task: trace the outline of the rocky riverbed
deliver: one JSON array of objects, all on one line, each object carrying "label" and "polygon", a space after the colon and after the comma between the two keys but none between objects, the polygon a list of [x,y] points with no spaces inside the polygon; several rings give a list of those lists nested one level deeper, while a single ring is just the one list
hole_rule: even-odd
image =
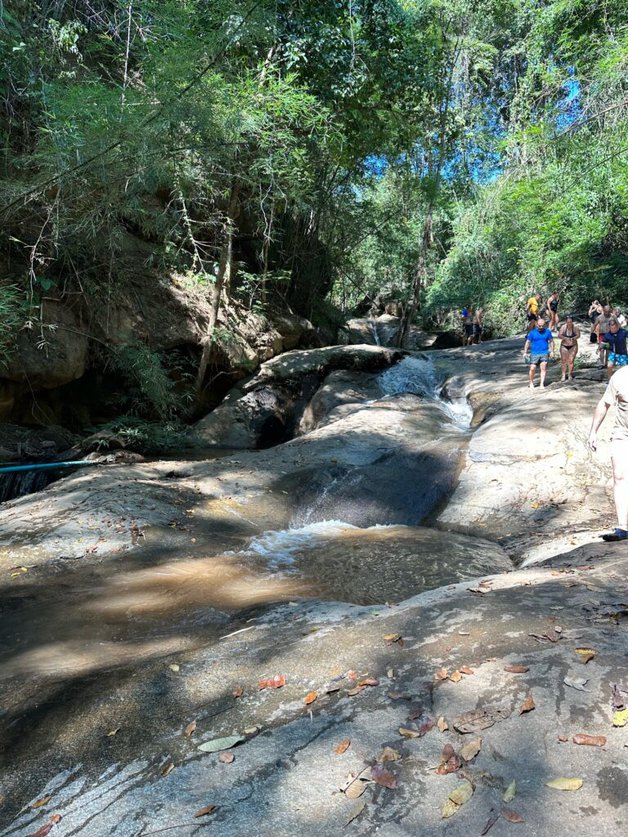
[{"label": "rocky riverbed", "polygon": [[[212,828],[224,834],[459,834],[505,834],[522,821],[521,834],[619,834],[628,802],[625,728],[616,725],[628,687],[625,659],[628,548],[600,543],[598,534],[612,523],[607,421],[597,455],[583,445],[603,383],[583,341],[583,365],[574,381],[530,392],[518,340],[407,356],[376,346],[291,352],[267,363],[197,430],[217,445],[263,443],[271,426],[286,441],[263,450],[239,450],[222,459],[104,466],[69,476],[37,494],[6,503],[0,512],[2,596],[2,835],[25,837],[49,825],[55,835],[193,835]],[[573,791],[547,786],[556,779],[572,779]],[[597,746],[574,743],[580,733],[595,736]]]}]

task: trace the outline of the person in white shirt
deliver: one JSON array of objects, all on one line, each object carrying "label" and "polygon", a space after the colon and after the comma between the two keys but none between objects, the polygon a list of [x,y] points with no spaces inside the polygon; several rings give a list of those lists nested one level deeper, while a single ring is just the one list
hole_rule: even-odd
[{"label": "person in white shirt", "polygon": [[611,405],[616,406],[616,416],[611,441],[611,456],[613,471],[614,499],[618,524],[614,531],[602,536],[605,541],[619,541],[628,540],[628,366],[623,366],[616,371],[611,378],[601,399],[596,407],[593,417],[587,445],[595,452],[597,445],[597,433]]}]

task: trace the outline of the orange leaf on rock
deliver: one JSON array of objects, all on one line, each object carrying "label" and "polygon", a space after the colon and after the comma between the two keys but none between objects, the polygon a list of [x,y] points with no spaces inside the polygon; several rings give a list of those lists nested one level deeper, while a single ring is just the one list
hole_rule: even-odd
[{"label": "orange leaf on rock", "polygon": [[362,691],[363,691],[365,687],[360,685],[358,685],[353,688],[347,691],[347,695],[350,696],[354,696],[358,694]]},{"label": "orange leaf on rock", "polygon": [[284,675],[276,675],[270,678],[263,679],[258,682],[258,689],[261,690],[268,688],[279,688],[283,687],[286,683],[286,679]]},{"label": "orange leaf on rock", "polygon": [[344,738],[336,747],[334,752],[338,755],[342,755],[349,747],[351,743],[351,738]]},{"label": "orange leaf on rock", "polygon": [[603,747],[607,744],[607,739],[604,735],[596,736],[581,733],[573,736],[572,741],[578,745],[586,745],[599,747]]},{"label": "orange leaf on rock", "polygon": [[220,763],[226,764],[230,764],[234,762],[235,758],[234,754],[230,752],[224,751],[219,754],[218,759]]},{"label": "orange leaf on rock", "polygon": [[353,670],[349,670],[346,675],[347,678],[351,680],[357,681],[359,675]]},{"label": "orange leaf on rock", "polygon": [[61,821],[62,817],[60,814],[55,814],[50,817],[51,824],[57,824]]},{"label": "orange leaf on rock", "polygon": [[459,682],[462,678],[462,675],[459,670],[455,670],[449,676],[449,680],[455,683]]},{"label": "orange leaf on rock", "polygon": [[529,671],[529,667],[524,665],[518,664],[510,664],[505,666],[504,667],[504,671],[512,673],[518,673],[516,674],[525,673]]},{"label": "orange leaf on rock", "polygon": [[53,827],[53,823],[49,822],[43,826],[36,832],[26,836],[28,837],[45,837],[49,834]]},{"label": "orange leaf on rock", "polygon": [[461,674],[468,675],[472,675],[474,674],[474,670],[469,667],[470,666],[462,665],[459,670]]},{"label": "orange leaf on rock", "polygon": [[238,698],[242,697],[243,693],[243,688],[239,686],[233,689],[232,693],[233,697]]},{"label": "orange leaf on rock", "polygon": [[437,722],[437,726],[439,730],[439,731],[443,732],[449,729],[449,727],[448,723],[444,717],[445,716],[442,716],[438,718]]},{"label": "orange leaf on rock", "polygon": [[535,709],[536,707],[532,694],[529,694],[524,701],[521,706],[519,710],[519,715],[526,713]]},{"label": "orange leaf on rock", "polygon": [[304,701],[305,705],[309,705],[315,701],[316,701],[318,695],[316,691],[311,691],[305,696]]},{"label": "orange leaf on rock", "polygon": [[194,815],[195,819],[196,818],[208,815],[214,812],[218,806],[210,804],[210,805],[205,806],[197,811]]},{"label": "orange leaf on rock", "polygon": [[49,795],[44,797],[43,797],[38,800],[31,805],[31,808],[35,809],[43,806],[49,802],[53,796]]},{"label": "orange leaf on rock", "polygon": [[195,730],[196,730],[197,724],[196,720],[192,720],[186,727],[184,731],[184,736],[186,737],[190,737]]},{"label": "orange leaf on rock", "polygon": [[438,680],[443,681],[441,680],[446,680],[448,676],[448,669],[444,668],[440,668],[435,674],[435,679]]},{"label": "orange leaf on rock", "polygon": [[366,677],[359,681],[358,685],[362,687],[368,686],[373,687],[379,685],[379,680],[375,678],[371,677]]}]

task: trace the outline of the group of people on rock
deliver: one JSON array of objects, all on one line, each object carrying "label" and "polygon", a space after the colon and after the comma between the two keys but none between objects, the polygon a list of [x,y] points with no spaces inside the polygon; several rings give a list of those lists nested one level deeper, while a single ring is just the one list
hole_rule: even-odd
[{"label": "group of people on rock", "polygon": [[483,332],[483,327],[484,309],[480,306],[474,307],[470,306],[462,308],[461,317],[463,332],[462,339],[463,345],[480,344]]},{"label": "group of people on rock", "polygon": [[[547,298],[548,325],[541,313],[541,294],[537,292],[531,295],[526,304],[526,312],[528,323],[528,330],[523,351],[524,358],[529,364],[529,387],[534,389],[537,365],[540,369],[540,387],[544,389],[548,362],[550,358],[555,356],[555,339],[561,344],[559,349],[562,375],[561,380],[573,379],[574,364],[578,351],[578,341],[581,335],[580,329],[574,322],[572,315],[568,315],[561,326],[558,313],[559,295],[555,290]],[[626,319],[619,308],[612,309],[608,304],[603,306],[595,299],[589,308],[589,317],[591,321],[591,342],[597,343],[600,366],[606,367],[609,380],[616,368],[628,365],[628,357]]]}]

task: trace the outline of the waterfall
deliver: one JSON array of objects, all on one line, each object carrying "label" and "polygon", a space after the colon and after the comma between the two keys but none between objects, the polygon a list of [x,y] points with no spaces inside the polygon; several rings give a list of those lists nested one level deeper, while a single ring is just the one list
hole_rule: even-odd
[{"label": "waterfall", "polygon": [[52,482],[58,478],[58,472],[45,470],[34,470],[30,471],[23,471],[12,473],[0,474],[0,503],[42,490]]},{"label": "waterfall", "polygon": [[373,337],[374,344],[381,347],[381,343],[377,326],[377,324],[374,320],[368,319],[367,323]]},{"label": "waterfall", "polygon": [[430,358],[410,356],[405,358],[380,374],[379,378],[382,389],[388,395],[397,395],[405,393],[412,393],[434,401],[437,405],[448,417],[454,426],[462,430],[468,430],[472,419],[472,410],[467,401],[464,397],[447,400],[442,397],[442,393],[444,381],[438,374]]}]

